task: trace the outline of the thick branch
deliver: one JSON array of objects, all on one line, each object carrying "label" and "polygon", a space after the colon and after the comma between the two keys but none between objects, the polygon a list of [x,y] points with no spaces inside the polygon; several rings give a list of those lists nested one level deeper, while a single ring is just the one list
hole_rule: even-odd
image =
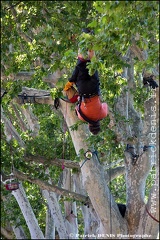
[{"label": "thick branch", "polygon": [[148,57],[147,51],[143,50],[141,50],[134,42],[130,48],[130,50],[134,53],[135,57],[136,57],[140,60],[138,61],[145,61]]},{"label": "thick branch", "polygon": [[60,188],[52,184],[52,185],[46,182],[42,181],[39,179],[35,179],[15,169],[14,168],[13,172],[16,178],[20,179],[21,180],[29,181],[30,182],[38,185],[41,189],[45,189],[49,191],[56,192],[57,194],[72,198],[73,199],[84,202],[86,202],[87,198],[88,197],[80,194],[74,193],[76,192],[71,192],[67,190]]},{"label": "thick branch", "polygon": [[123,166],[119,166],[121,167],[118,167],[111,169],[107,171],[107,174],[105,174],[107,183],[111,182],[112,180],[125,173],[125,167]]},{"label": "thick branch", "polygon": [[[10,79],[14,81],[18,80],[25,81],[31,81],[32,79],[32,78],[36,72],[34,71],[30,72],[22,71],[16,74],[14,74],[12,73],[9,77]],[[47,76],[43,77],[43,81],[46,82],[53,83],[55,84],[58,80],[65,72],[65,70],[59,71],[61,70],[58,70],[53,73],[54,74],[50,74]],[[8,78],[8,76],[4,75],[3,71],[1,71],[1,79],[3,80],[7,80]]]},{"label": "thick branch", "polygon": [[4,114],[4,112],[2,106],[1,107],[1,115],[2,121],[3,121],[5,125],[6,131],[7,132],[5,132],[7,139],[9,134],[10,135],[9,139],[10,141],[10,137],[11,139],[13,135],[18,142],[19,142],[20,146],[25,147],[25,145],[18,133],[12,124],[6,117]]},{"label": "thick branch", "polygon": [[14,105],[12,101],[11,104],[11,105],[15,113],[17,119],[15,120],[18,121],[18,125],[19,125],[22,131],[26,131],[29,129],[29,125],[28,127],[27,125],[23,119],[22,118],[19,111],[18,110],[15,104]]},{"label": "thick branch", "polygon": [[28,157],[27,155],[24,159],[25,161],[30,162],[36,162],[41,163],[45,165],[54,165],[60,167],[62,167],[62,165],[67,168],[71,168],[74,169],[72,168],[80,169],[79,163],[75,162],[71,161],[73,160],[59,159],[54,159],[48,160],[44,157],[40,156],[36,156],[30,155]]}]

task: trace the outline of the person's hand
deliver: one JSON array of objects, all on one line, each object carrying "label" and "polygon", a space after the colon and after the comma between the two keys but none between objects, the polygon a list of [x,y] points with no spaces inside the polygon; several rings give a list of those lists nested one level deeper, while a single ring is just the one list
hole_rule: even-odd
[{"label": "person's hand", "polygon": [[88,53],[89,59],[93,59],[91,58],[95,56],[95,54],[94,50],[88,50]]},{"label": "person's hand", "polygon": [[70,82],[68,81],[65,85],[64,89],[62,90],[67,91],[69,89],[73,86],[74,82]]}]

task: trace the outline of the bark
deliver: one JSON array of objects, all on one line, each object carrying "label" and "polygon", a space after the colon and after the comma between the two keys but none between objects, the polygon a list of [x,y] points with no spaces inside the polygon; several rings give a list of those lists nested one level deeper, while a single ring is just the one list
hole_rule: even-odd
[{"label": "bark", "polygon": [[[19,225],[19,217],[18,219],[17,217],[15,225],[13,222],[12,222],[7,225],[7,227],[2,229],[2,231],[6,237],[6,238],[10,239],[14,239],[15,235],[16,237],[16,239],[27,239],[27,238],[23,229],[22,226]],[[1,198],[4,203],[5,207],[5,210],[8,216],[9,214],[10,216],[11,212],[8,208],[7,206],[7,202],[10,201],[11,195],[9,195],[9,198],[5,196],[2,196],[1,194]],[[3,182],[5,185],[5,179],[2,180],[4,180]],[[18,227],[17,225],[18,223]]]},{"label": "bark", "polygon": [[31,102],[36,103],[47,104],[54,105],[54,101],[50,95],[50,91],[43,90],[39,90],[31,88],[24,87],[23,86],[21,94],[20,92],[19,95],[23,95],[24,93],[26,96],[26,98],[24,99],[20,96],[18,97],[20,98],[15,98],[15,101],[20,104],[23,104]]},{"label": "bark", "polygon": [[39,226],[36,218],[34,214],[31,206],[28,200],[23,188],[21,184],[19,184],[19,189],[15,190],[17,191],[12,191],[13,196],[15,197],[20,208],[24,217],[29,230],[30,231],[31,239],[44,239],[44,236]]},{"label": "bark", "polygon": [[60,167],[62,167],[62,163],[64,167],[69,168],[80,170],[80,168],[79,163],[75,162],[71,161],[73,160],[59,159],[53,159],[49,160],[49,164],[48,161],[45,157],[41,156],[37,156],[29,155],[30,156],[26,156],[25,159],[24,157],[25,161],[30,162],[34,162],[41,163],[47,166],[47,165],[51,166],[49,165],[54,165]]},{"label": "bark", "polygon": [[27,106],[27,108],[21,108],[21,110],[25,117],[28,125],[28,129],[33,132],[30,134],[34,137],[36,137],[38,135],[40,128],[40,127],[37,117],[34,115],[30,106]]},{"label": "bark", "polygon": [[8,142],[9,141],[10,141],[12,137],[16,137],[15,138],[18,142],[21,147],[25,147],[25,145],[18,133],[17,131],[12,124],[7,118],[4,113],[2,106],[1,107],[1,118],[4,123],[5,127],[5,134]]},{"label": "bark", "polygon": [[107,185],[110,183],[108,182],[110,182],[114,179],[123,174],[125,174],[125,168],[123,165],[122,167],[118,167],[108,170],[106,174],[105,172],[105,177]]},{"label": "bark", "polygon": [[46,222],[45,235],[45,239],[55,239],[55,225],[53,217],[51,213],[51,211],[47,205],[46,218]]},{"label": "bark", "polygon": [[[158,228],[158,224],[156,220],[153,226],[153,221],[147,213],[146,208],[144,201],[146,180],[152,168],[153,162],[156,163],[156,161],[152,155],[152,148],[148,148],[148,151],[143,152],[139,145],[139,158],[134,166],[130,154],[126,153],[126,175],[127,197],[127,212],[126,217],[128,222],[129,228],[129,232],[131,235],[139,232],[139,234],[143,235],[143,233],[150,235],[150,238],[153,239],[157,236]],[[153,97],[146,101],[145,106],[145,118],[144,125],[143,134],[139,142],[143,145],[150,146],[152,141],[156,143],[155,148],[156,148],[158,141],[157,137],[157,142],[152,140],[151,135],[152,137],[151,129],[153,129],[153,123],[151,118],[156,110],[155,102],[157,102]],[[156,177],[156,182],[153,186],[151,192],[150,197],[147,204],[147,209],[151,210],[152,203],[151,199],[153,194],[154,198],[154,202],[156,211],[153,215],[157,218],[159,213],[158,198],[158,181],[157,183],[158,177],[158,173]],[[156,120],[156,113],[155,116],[154,129],[155,131],[159,128],[158,117]],[[157,159],[156,169],[158,165],[159,167],[157,153],[156,155]],[[157,135],[154,131],[153,136]],[[156,91],[158,95],[158,88]],[[145,231],[147,227],[148,231]]]},{"label": "bark", "polygon": [[[8,79],[8,77],[12,80],[15,81],[18,79],[22,81],[31,81],[33,76],[34,76],[35,72],[34,69],[33,71],[27,72],[26,71],[22,71],[16,74],[10,74],[9,76],[4,75],[3,71],[1,71],[1,79],[4,81]],[[55,84],[60,77],[67,71],[65,70],[58,70],[51,74],[48,74],[48,76],[43,77],[43,81],[46,82],[50,83]],[[7,66],[6,67],[7,69]]]},{"label": "bark", "polygon": [[157,238],[157,234],[159,230],[159,176],[159,133],[158,135],[159,129],[159,88],[155,89],[157,90],[152,90],[150,97],[145,103],[145,118],[144,133],[146,142],[146,145],[152,145],[153,147],[148,151],[147,156],[147,160],[150,161],[151,168],[152,168],[155,167],[155,172],[151,169],[152,177],[153,177],[152,182],[152,186],[148,200],[148,201],[143,208],[141,212],[143,217],[141,217],[138,231],[140,232],[142,228],[144,233],[150,235],[150,239],[154,239]]},{"label": "bark", "polygon": [[55,225],[59,235],[60,239],[68,239],[69,236],[68,235],[62,215],[59,203],[58,204],[57,198],[54,192],[48,192],[47,190],[43,190],[43,193],[45,197],[47,200],[52,216],[53,216]]},{"label": "bark", "polygon": [[16,105],[15,104],[14,105],[12,101],[11,104],[11,105],[13,109],[16,116],[17,121],[19,126],[20,126],[21,130],[25,132],[26,131],[28,130],[28,127],[24,120],[22,118],[20,114],[20,111],[18,110]]},{"label": "bark", "polygon": [[[96,235],[97,229],[99,225],[98,217],[92,205],[86,202],[81,205],[81,209],[84,221],[84,237],[85,235],[84,239],[89,237],[87,236],[92,236],[93,239],[97,237],[95,237]],[[82,178],[81,173],[78,173],[73,175],[73,181],[75,182],[76,192],[80,193],[81,194],[87,194],[84,188],[83,189]]]},{"label": "bark", "polygon": [[86,201],[86,196],[72,192],[62,188],[60,188],[52,184],[50,184],[39,179],[35,179],[30,177],[23,173],[15,169],[13,171],[14,176],[19,179],[22,180],[26,180],[32,183],[34,183],[38,185],[41,189],[45,189],[49,191],[54,192],[60,195],[67,196],[65,197],[70,197],[76,200],[78,200],[84,202]]},{"label": "bark", "polygon": [[[78,233],[77,215],[76,207],[76,203],[75,202],[74,204],[72,199],[69,201],[64,201],[65,217],[66,220],[65,223],[67,229],[68,235],[69,235],[71,239],[77,239]],[[71,172],[70,169],[65,168],[63,171],[63,184],[64,188],[70,191],[75,191],[74,186],[72,180]]]},{"label": "bark", "polygon": [[27,238],[22,227],[23,226],[13,226],[12,229],[13,227],[13,231],[16,237],[16,239],[27,239]]}]

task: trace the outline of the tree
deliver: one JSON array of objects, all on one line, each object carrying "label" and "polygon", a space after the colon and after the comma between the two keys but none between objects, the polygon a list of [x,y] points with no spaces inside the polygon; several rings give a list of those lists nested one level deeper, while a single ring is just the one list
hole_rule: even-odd
[{"label": "tree", "polygon": [[[19,181],[19,188],[10,192],[2,187],[2,222],[1,233],[4,239],[14,238],[29,239],[63,239],[102,238],[106,239],[129,238],[143,238],[156,239],[158,234],[159,198],[159,159],[158,155],[159,145],[158,131],[159,127],[159,87],[148,86],[144,88],[143,78],[152,76],[156,82],[159,75],[158,68],[158,33],[158,19],[159,15],[158,2],[154,1],[58,1],[2,1],[1,6],[2,42],[1,47],[2,55],[1,112],[2,126],[1,137],[2,163],[1,180],[4,185],[8,182]],[[74,105],[63,101],[62,90],[75,65],[78,46],[85,49],[92,47],[96,52],[96,56],[88,67],[91,75],[96,68],[100,73],[102,97],[109,105],[109,116],[101,122],[101,132],[98,136],[94,136],[89,133],[86,123],[82,123],[78,120],[74,110]],[[88,37],[81,33],[81,28],[87,26],[92,28],[95,34]],[[124,217],[119,213],[120,205],[116,203],[127,205]],[[91,158],[87,160],[85,154],[87,150],[92,151]]]}]

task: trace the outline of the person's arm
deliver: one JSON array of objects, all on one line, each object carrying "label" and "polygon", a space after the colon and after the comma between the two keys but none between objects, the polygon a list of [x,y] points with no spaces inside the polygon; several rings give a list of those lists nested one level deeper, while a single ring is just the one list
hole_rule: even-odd
[{"label": "person's arm", "polygon": [[76,66],[73,72],[71,77],[70,77],[68,82],[65,84],[64,91],[66,91],[71,88],[76,81],[77,79],[78,74],[78,70],[77,66]]},{"label": "person's arm", "polygon": [[74,84],[77,80],[78,72],[78,67],[76,66],[73,72],[71,77],[69,78],[69,82],[74,82]]}]

